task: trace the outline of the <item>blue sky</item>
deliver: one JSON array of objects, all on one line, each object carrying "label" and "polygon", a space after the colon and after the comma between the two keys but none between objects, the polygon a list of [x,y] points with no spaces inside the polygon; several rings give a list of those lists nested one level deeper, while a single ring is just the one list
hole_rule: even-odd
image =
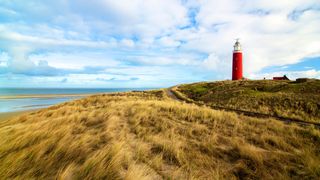
[{"label": "blue sky", "polygon": [[320,2],[316,0],[227,0],[223,1],[211,0],[119,0],[115,1],[107,0],[84,1],[58,0],[54,1],[44,0],[0,0],[0,87],[104,87],[108,88],[127,87],[168,87],[176,84],[200,81],[223,80],[231,78],[231,63],[232,47],[235,39],[239,37],[243,46],[244,60],[244,75],[249,78],[256,79],[269,78],[286,74],[291,79],[302,77],[320,78]]}]

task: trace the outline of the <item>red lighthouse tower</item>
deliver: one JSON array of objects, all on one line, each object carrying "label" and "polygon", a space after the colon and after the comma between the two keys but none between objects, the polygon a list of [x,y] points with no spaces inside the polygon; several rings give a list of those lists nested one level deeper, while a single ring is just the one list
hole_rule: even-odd
[{"label": "red lighthouse tower", "polygon": [[243,74],[242,57],[242,52],[240,43],[238,38],[234,46],[233,57],[232,75],[232,80],[240,80],[243,78]]}]

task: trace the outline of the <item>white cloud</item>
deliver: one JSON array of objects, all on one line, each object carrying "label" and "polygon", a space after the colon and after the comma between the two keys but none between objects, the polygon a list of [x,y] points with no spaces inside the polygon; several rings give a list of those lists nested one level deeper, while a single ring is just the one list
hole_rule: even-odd
[{"label": "white cloud", "polygon": [[160,37],[159,42],[160,46],[167,47],[177,47],[181,45],[181,42],[178,41],[173,39],[173,38],[166,36],[165,36],[161,38]]},{"label": "white cloud", "polygon": [[81,0],[72,8],[75,14],[80,14],[85,23],[87,23],[89,27],[96,27],[101,32],[105,34],[120,34],[126,36],[130,36],[134,34],[142,38],[150,38],[162,33],[166,33],[172,31],[175,26],[183,25],[187,23],[187,9],[181,4],[179,0],[150,0],[146,1],[142,0],[133,0],[129,1],[123,0],[114,1],[110,0],[100,0],[92,2]]},{"label": "white cloud", "polygon": [[121,65],[121,62],[113,59],[107,56],[109,54],[105,53],[101,53],[97,52],[95,53],[91,52],[76,52],[74,53],[54,53],[38,54],[34,54],[29,56],[29,60],[35,63],[37,63],[41,61],[41,60],[45,60],[49,62],[50,66],[57,68],[68,69],[80,69],[87,66],[98,67],[115,67]]},{"label": "white cloud", "polygon": [[[315,4],[320,7],[319,1],[300,1],[302,0],[277,2],[265,1],[255,1],[252,5],[252,1],[244,1],[228,0],[226,1],[199,1],[198,7],[200,11],[196,17],[198,24],[198,30],[191,35],[185,35],[189,38],[184,48],[191,50],[194,49],[209,54],[213,53],[217,55],[219,59],[223,59],[231,63],[231,59],[232,47],[234,39],[239,37],[243,44],[245,71],[247,74],[259,72],[262,68],[270,66],[298,63],[302,58],[320,56],[320,51],[319,47],[320,41],[320,11],[313,9]],[[293,10],[309,8],[300,13],[300,17],[294,21],[288,17]],[[255,10],[259,10],[267,12],[263,15],[259,14],[249,13]]]},{"label": "white cloud", "polygon": [[232,69],[229,66],[230,62],[229,64],[227,61],[220,58],[215,54],[210,54],[203,62],[202,66],[205,68],[211,69],[216,71],[218,72],[225,71],[227,69]]},{"label": "white cloud", "polygon": [[0,52],[0,67],[7,67],[8,65],[9,60],[9,56],[8,53],[4,52]]},{"label": "white cloud", "polygon": [[0,7],[0,15],[3,14],[3,15],[16,16],[18,13],[17,12],[10,9],[4,8],[5,7]]},{"label": "white cloud", "polygon": [[42,45],[46,48],[51,49],[53,45],[56,49],[57,46],[71,46],[79,47],[100,48],[106,48],[111,46],[106,42],[102,41],[94,42],[96,41],[71,40],[70,40],[63,38],[48,38],[36,36],[24,35],[19,33],[13,32],[4,31],[0,31],[1,32],[0,37],[0,39],[9,41],[10,42],[17,42],[20,44],[30,44],[32,47],[41,48]]},{"label": "white cloud", "polygon": [[121,45],[123,45],[125,47],[129,47],[130,48],[134,47],[135,44],[133,40],[129,39],[124,39],[122,40],[121,41]]},{"label": "white cloud", "polygon": [[199,60],[195,59],[197,58],[192,56],[173,55],[172,56],[168,55],[161,55],[156,54],[152,55],[146,55],[132,56],[128,56],[126,60],[131,62],[138,63],[141,65],[152,65],[159,66],[178,65],[191,65],[196,66],[200,64]]}]

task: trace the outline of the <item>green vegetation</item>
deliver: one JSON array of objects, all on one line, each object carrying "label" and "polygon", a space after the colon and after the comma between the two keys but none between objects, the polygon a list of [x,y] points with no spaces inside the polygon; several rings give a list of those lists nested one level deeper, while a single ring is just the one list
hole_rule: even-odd
[{"label": "green vegetation", "polygon": [[121,93],[91,96],[86,98],[65,103],[22,115],[13,119],[0,122],[0,177],[4,179],[213,179],[288,179],[293,178],[318,179],[320,175],[320,131],[313,127],[301,127],[294,125],[289,125],[270,119],[261,120],[223,111],[218,111],[207,108],[175,101],[167,97],[163,90],[143,92]]},{"label": "green vegetation", "polygon": [[309,122],[315,122],[320,123],[320,80],[311,80],[304,82],[260,80],[261,81],[226,81],[190,84],[178,86],[175,90],[175,94],[179,94],[188,100],[199,102],[208,105],[255,112],[296,119]]}]

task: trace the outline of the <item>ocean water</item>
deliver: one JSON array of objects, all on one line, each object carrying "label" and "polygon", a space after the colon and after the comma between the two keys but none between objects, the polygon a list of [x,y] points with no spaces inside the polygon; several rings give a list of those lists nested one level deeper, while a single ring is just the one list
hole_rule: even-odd
[{"label": "ocean water", "polygon": [[[106,89],[98,88],[56,88],[0,88],[0,113],[7,112],[21,111],[47,107],[56,104],[76,99],[83,98],[83,96],[75,96],[73,95],[90,94],[102,93],[119,92],[125,92],[135,90],[148,90],[149,88],[118,88],[119,89],[113,88]],[[62,97],[32,97],[38,95],[57,95],[55,94],[62,95],[67,95]],[[25,98],[18,98],[23,95],[27,95],[31,97]],[[72,95],[74,96],[67,96]]]}]

